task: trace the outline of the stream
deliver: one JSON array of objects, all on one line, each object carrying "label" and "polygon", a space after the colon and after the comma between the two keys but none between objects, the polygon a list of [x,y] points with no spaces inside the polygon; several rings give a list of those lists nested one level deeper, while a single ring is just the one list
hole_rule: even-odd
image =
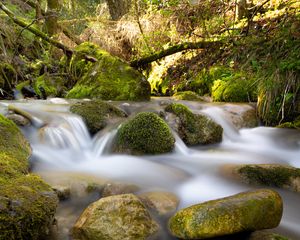
[{"label": "stream", "polygon": [[[225,177],[221,174],[222,166],[229,164],[239,164],[278,163],[300,168],[300,131],[265,127],[245,128],[237,129],[227,114],[226,109],[241,107],[244,105],[190,102],[184,102],[195,112],[203,112],[209,115],[223,127],[224,131],[222,143],[215,145],[188,147],[175,135],[176,140],[174,152],[167,154],[152,156],[134,156],[113,154],[110,150],[111,144],[117,128],[117,124],[111,125],[93,137],[90,136],[82,119],[68,112],[71,100],[54,99],[44,100],[5,101],[1,103],[1,113],[5,112],[9,103],[33,115],[36,119],[34,126],[24,127],[22,130],[30,142],[33,150],[31,161],[32,171],[42,176],[51,185],[71,186],[71,200],[62,201],[59,205],[56,217],[58,223],[57,240],[70,239],[69,231],[82,211],[92,202],[98,199],[99,195],[94,192],[87,193],[85,189],[89,183],[100,185],[108,181],[136,184],[141,188],[141,192],[157,190],[174,192],[180,199],[179,209],[198,203],[235,194],[244,191],[261,188],[240,183]],[[295,240],[300,239],[300,210],[299,206],[300,194],[276,188],[284,200],[284,212],[280,226],[271,231],[276,232]],[[112,103],[132,114],[143,111],[151,111],[158,112],[162,110],[165,102],[172,100],[158,98],[146,103],[116,102]],[[164,239],[174,239],[165,232]]]}]

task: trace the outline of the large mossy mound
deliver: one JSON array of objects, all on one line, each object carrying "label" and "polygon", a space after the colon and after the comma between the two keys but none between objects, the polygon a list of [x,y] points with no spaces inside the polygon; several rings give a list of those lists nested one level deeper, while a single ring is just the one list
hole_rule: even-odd
[{"label": "large mossy mound", "polygon": [[196,93],[192,91],[181,91],[183,92],[178,92],[173,95],[173,98],[177,99],[175,100],[179,100],[196,101],[203,101],[203,98],[201,97]]},{"label": "large mossy mound", "polygon": [[29,239],[44,239],[45,235],[49,233],[49,229],[52,223],[57,203],[57,197],[49,186],[42,181],[40,177],[34,175],[28,174],[28,159],[31,153],[30,146],[16,125],[11,121],[0,115],[0,131],[1,135],[0,142],[0,239],[18,239],[22,240]]},{"label": "large mossy mound", "polygon": [[300,192],[300,169],[285,165],[275,164],[247,164],[245,165],[240,165],[226,166],[224,169],[226,174],[233,177],[238,179],[245,183],[250,184],[259,185],[270,186],[288,189],[293,191]]},{"label": "large mossy mound", "polygon": [[282,216],[283,206],[282,200],[279,194],[273,190],[263,189],[254,191],[241,193],[224,198],[210,201],[195,205],[181,210],[174,215],[169,221],[169,228],[172,235],[181,239],[203,239],[227,235],[247,231],[252,231],[273,228],[279,225]]},{"label": "large mossy mound", "polygon": [[209,117],[205,115],[201,114],[194,114],[189,108],[182,104],[172,103],[165,108],[165,111],[172,113],[178,118],[176,122],[177,124],[173,126],[181,138],[187,145],[208,144],[217,143],[222,140],[223,128]]},{"label": "large mossy mound", "polygon": [[[104,100],[131,100],[135,101],[150,100],[150,85],[142,74],[132,68],[120,59],[112,56],[107,52],[101,49],[95,45],[90,43],[84,43],[75,48],[76,53],[72,58],[70,67],[74,74],[78,76],[78,80],[73,88],[69,92],[67,95],[68,98],[98,98]],[[84,54],[98,59],[95,63],[88,62],[83,58]]]},{"label": "large mossy mound", "polygon": [[158,154],[170,152],[174,148],[174,144],[175,140],[169,127],[157,114],[149,112],[143,112],[138,114],[132,119],[126,123],[122,124],[118,130],[115,142],[115,151],[118,152],[128,153],[137,155],[146,154]]},{"label": "large mossy mound", "polygon": [[103,198],[91,204],[81,215],[74,227],[72,233],[73,239],[80,240],[95,240],[99,239],[106,240],[110,240],[137,239],[135,240],[150,239],[158,231],[159,227],[157,223],[153,220],[145,207],[139,199],[134,194],[123,194]]},{"label": "large mossy mound", "polygon": [[94,134],[101,130],[107,125],[109,121],[112,121],[117,119],[126,117],[127,116],[125,112],[111,104],[108,103],[100,100],[92,100],[94,101],[89,101],[85,102],[77,103],[71,106],[70,111],[73,113],[78,115],[82,117],[86,124],[91,134]]}]

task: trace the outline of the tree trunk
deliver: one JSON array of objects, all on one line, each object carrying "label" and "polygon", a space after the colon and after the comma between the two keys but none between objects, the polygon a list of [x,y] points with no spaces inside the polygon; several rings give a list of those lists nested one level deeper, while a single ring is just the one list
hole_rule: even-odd
[{"label": "tree trunk", "polygon": [[185,50],[196,49],[202,49],[211,47],[215,47],[221,44],[221,42],[219,41],[202,41],[200,42],[188,42],[173,46],[167,49],[155,53],[151,55],[131,62],[130,65],[135,68],[140,67],[162,58]]},{"label": "tree trunk", "polygon": [[131,5],[131,0],[106,0],[112,20],[116,21],[120,19],[123,16],[129,12]]},{"label": "tree trunk", "polygon": [[60,5],[59,4],[59,0],[47,0],[47,10],[45,16],[45,20],[46,30],[49,35],[52,36],[58,33],[59,28],[58,25],[58,14]]}]

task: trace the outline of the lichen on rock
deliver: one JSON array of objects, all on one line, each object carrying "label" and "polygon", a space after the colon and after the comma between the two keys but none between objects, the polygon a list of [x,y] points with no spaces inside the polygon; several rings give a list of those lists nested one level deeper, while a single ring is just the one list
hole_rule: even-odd
[{"label": "lichen on rock", "polygon": [[123,194],[103,198],[91,204],[80,216],[72,230],[72,235],[74,240],[95,240],[99,239],[106,240],[131,240],[129,239],[143,240],[151,237],[157,233],[159,228],[158,224],[152,219],[148,211],[137,197],[132,194]]},{"label": "lichen on rock", "polygon": [[203,239],[227,235],[233,234],[246,231],[252,231],[264,229],[274,228],[279,225],[282,216],[283,206],[282,200],[279,194],[273,190],[265,189],[261,189],[255,191],[245,192],[224,198],[197,204],[179,211],[169,220],[169,228],[172,235],[181,239]]}]

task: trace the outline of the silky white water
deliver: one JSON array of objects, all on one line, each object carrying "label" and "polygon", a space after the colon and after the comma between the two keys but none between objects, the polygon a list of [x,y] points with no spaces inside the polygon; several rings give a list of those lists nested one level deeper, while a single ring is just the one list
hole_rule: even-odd
[{"label": "silky white water", "polygon": [[[110,150],[117,129],[109,127],[91,138],[81,118],[68,112],[68,102],[57,104],[43,101],[33,102],[10,103],[30,113],[45,124],[42,128],[32,126],[22,129],[30,142],[33,150],[32,162],[33,170],[45,177],[48,182],[65,185],[66,180],[74,185],[78,184],[75,192],[76,198],[60,204],[57,215],[59,228],[59,239],[66,239],[69,229],[84,208],[92,201],[96,200],[98,196],[91,194],[86,197],[79,182],[83,179],[106,181],[110,180],[133,183],[141,187],[141,191],[156,190],[172,191],[180,198],[180,208],[205,201],[227,196],[252,189],[259,188],[239,183],[225,177],[221,173],[222,167],[227,164],[274,163],[286,164],[296,167],[300,167],[300,131],[262,127],[237,129],[227,116],[224,106],[228,109],[230,105],[216,105],[191,102],[187,103],[195,112],[204,112],[224,127],[224,134],[222,144],[188,148],[174,132],[176,142],[174,151],[169,154],[150,156],[134,156],[113,154]],[[280,226],[274,230],[295,240],[300,239],[300,207],[299,209],[300,194],[277,189],[283,198],[284,204],[284,214]],[[154,100],[148,103],[114,103],[122,107],[127,107],[126,111],[133,113],[144,111],[161,111],[166,100]],[[171,237],[166,235],[166,239]]]}]

